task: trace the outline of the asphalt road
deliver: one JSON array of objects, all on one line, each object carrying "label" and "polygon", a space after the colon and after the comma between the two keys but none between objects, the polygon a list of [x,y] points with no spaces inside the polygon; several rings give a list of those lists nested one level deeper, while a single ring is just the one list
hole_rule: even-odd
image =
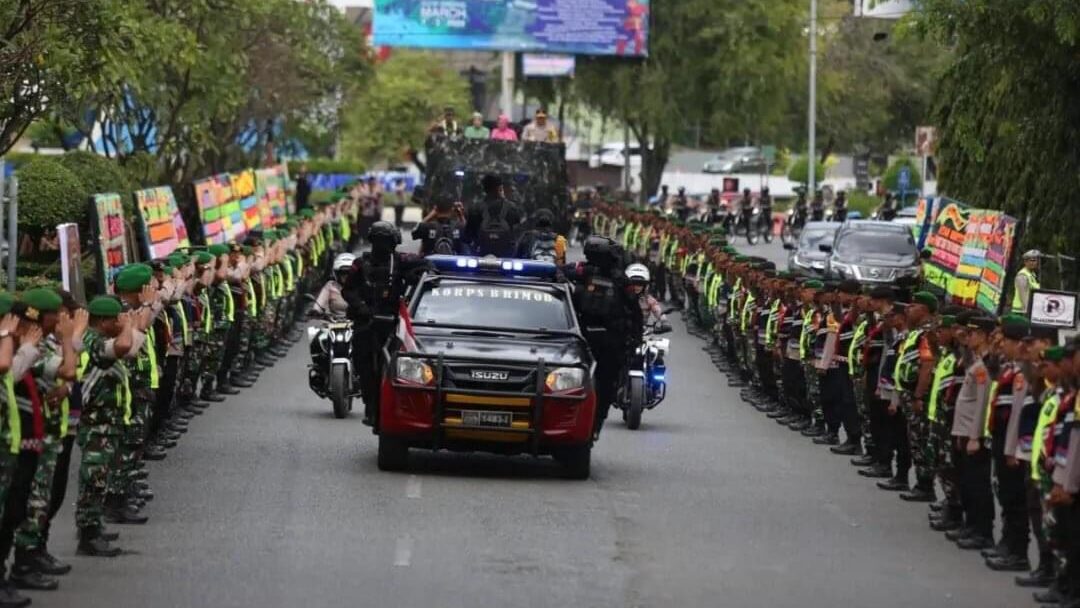
[{"label": "asphalt road", "polygon": [[[52,549],[75,566],[58,592],[33,594],[34,606],[59,607],[399,607],[761,607],[765,608],[963,606],[986,608],[1033,605],[1029,595],[1012,586],[1009,576],[989,572],[976,555],[961,552],[926,526],[925,511],[878,490],[840,458],[777,425],[743,403],[712,366],[698,339],[688,336],[677,320],[669,362],[670,398],[646,416],[641,431],[629,431],[613,415],[595,451],[591,481],[562,481],[553,462],[521,458],[413,452],[409,474],[382,473],[376,469],[376,441],[359,419],[333,420],[329,402],[315,398],[306,387],[306,344],[298,344],[251,389],[207,410],[164,462],[151,463],[156,500],[148,507],[149,526],[118,527],[127,554],[115,559],[75,557],[71,497],[56,524]],[[779,257],[782,251],[776,243],[756,248]]]}]

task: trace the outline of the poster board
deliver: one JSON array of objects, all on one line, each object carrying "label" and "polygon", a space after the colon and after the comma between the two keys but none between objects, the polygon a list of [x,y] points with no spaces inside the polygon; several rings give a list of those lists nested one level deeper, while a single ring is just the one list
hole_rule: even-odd
[{"label": "poster board", "polygon": [[1005,289],[1006,274],[1015,238],[1017,223],[1015,219],[999,211],[989,210],[973,210],[970,215],[961,256],[960,272],[966,277],[972,277],[979,282],[975,300],[976,307],[992,314],[996,314]]},{"label": "poster board", "polygon": [[181,215],[171,187],[159,187],[135,191],[134,196],[136,207],[141,220],[144,245],[148,260],[166,256],[180,248],[186,248],[191,246],[186,226]]},{"label": "poster board", "polygon": [[249,169],[237,173],[229,174],[232,198],[239,204],[245,232],[256,230],[269,219],[269,209],[260,209],[260,202],[256,194],[256,176],[254,171]]},{"label": "poster board", "polygon": [[288,183],[287,170],[284,165],[255,170],[256,194],[260,205],[266,205],[260,208],[268,211],[268,216],[264,216],[264,227],[274,226],[284,221],[287,215],[288,203],[288,196],[287,191]]},{"label": "poster board", "polygon": [[969,208],[955,201],[943,199],[938,203],[939,210],[931,224],[925,248],[930,251],[930,256],[923,266],[924,276],[927,282],[941,290],[952,302],[968,306],[974,306],[978,289],[978,278],[970,275],[958,275],[970,214]]},{"label": "poster board", "polygon": [[65,223],[57,226],[61,258],[61,277],[63,288],[71,294],[82,305],[86,305],[85,286],[81,272],[81,249],[79,237],[78,225],[74,223]]},{"label": "poster board", "polygon": [[120,269],[129,262],[131,257],[128,247],[122,200],[118,193],[94,194],[90,199],[90,204],[93,215],[91,225],[96,245],[95,252],[98,270],[98,280],[105,293],[113,294],[113,278]]},{"label": "poster board", "polygon": [[219,174],[197,181],[193,184],[206,244],[222,244],[238,240],[247,232],[244,216],[239,200],[234,198],[231,181],[229,174]]},{"label": "poster board", "polygon": [[1047,290],[1034,290],[1031,295],[1028,313],[1031,324],[1066,329],[1074,329],[1077,324],[1077,294],[1073,293]]}]

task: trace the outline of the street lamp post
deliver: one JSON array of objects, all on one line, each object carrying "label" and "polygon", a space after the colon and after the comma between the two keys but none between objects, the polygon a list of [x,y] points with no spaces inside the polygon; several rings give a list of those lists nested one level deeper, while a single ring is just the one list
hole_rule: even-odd
[{"label": "street lamp post", "polygon": [[817,0],[811,0],[809,32],[809,85],[808,130],[808,190],[807,194],[808,200],[812,200],[816,192],[816,104],[817,16]]}]

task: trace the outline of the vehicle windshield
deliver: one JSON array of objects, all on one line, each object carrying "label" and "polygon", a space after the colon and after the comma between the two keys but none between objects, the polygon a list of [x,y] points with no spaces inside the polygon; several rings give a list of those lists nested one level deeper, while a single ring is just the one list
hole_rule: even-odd
[{"label": "vehicle windshield", "polygon": [[817,252],[818,245],[831,242],[837,229],[833,227],[824,227],[822,228],[808,228],[804,229],[799,242],[799,249],[810,252]]},{"label": "vehicle windshield", "polygon": [[914,242],[910,234],[906,233],[886,231],[873,231],[869,232],[849,232],[841,236],[836,242],[836,254],[841,255],[852,255],[869,254],[885,256],[908,257],[917,257],[917,252]]},{"label": "vehicle windshield", "polygon": [[444,281],[438,284],[432,284],[422,292],[413,316],[415,323],[419,325],[437,325],[441,324],[474,326],[480,329],[489,328],[536,329],[568,330],[572,328],[569,308],[557,290],[529,285],[501,284]]}]

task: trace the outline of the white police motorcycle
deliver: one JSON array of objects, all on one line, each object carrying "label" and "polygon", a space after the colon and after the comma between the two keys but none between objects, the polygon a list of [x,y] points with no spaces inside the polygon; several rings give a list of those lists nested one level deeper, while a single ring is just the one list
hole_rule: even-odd
[{"label": "white police motorcycle", "polygon": [[[354,375],[352,351],[353,333],[353,323],[339,310],[327,310],[318,305],[317,299],[309,294],[307,298],[314,302],[315,308],[311,314],[319,319],[318,323],[307,328],[312,361],[309,365],[309,386],[318,396],[332,400],[334,417],[340,419],[344,418],[351,412],[353,398],[359,394],[359,385]],[[348,271],[354,258],[351,254],[341,254],[334,260],[333,269],[336,278]]]},{"label": "white police motorcycle", "polygon": [[[635,430],[640,427],[643,411],[655,408],[666,397],[666,367],[664,358],[670,348],[670,340],[660,336],[671,331],[671,326],[664,322],[658,321],[645,326],[642,341],[631,356],[624,381],[617,404],[629,429]],[[640,264],[633,264],[626,269],[626,277],[631,283],[640,285],[646,290],[650,279],[650,275],[647,268]],[[664,311],[665,315],[672,311]]]}]

